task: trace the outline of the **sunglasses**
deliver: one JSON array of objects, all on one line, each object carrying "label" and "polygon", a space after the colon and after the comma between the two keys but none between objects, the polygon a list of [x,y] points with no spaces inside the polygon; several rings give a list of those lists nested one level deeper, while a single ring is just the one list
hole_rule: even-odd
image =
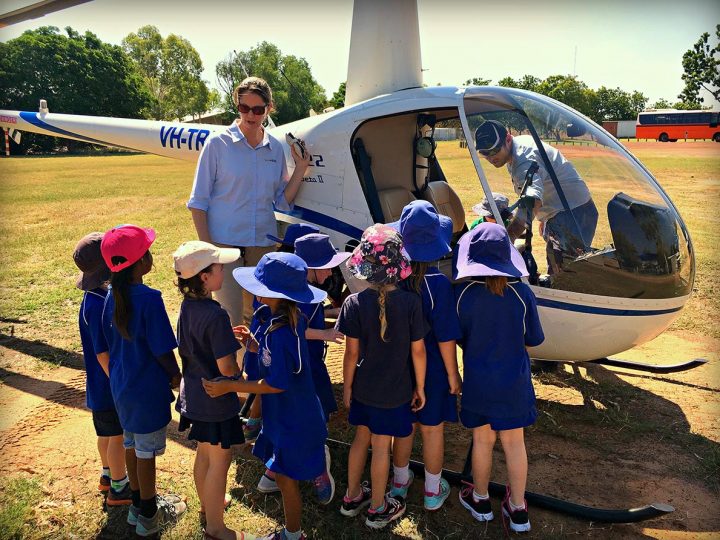
[{"label": "sunglasses", "polygon": [[238,106],[240,113],[246,114],[252,111],[256,115],[263,115],[267,109],[267,105],[259,106],[255,106],[251,107],[243,103],[239,103]]},{"label": "sunglasses", "polygon": [[480,150],[478,151],[482,156],[487,157],[492,157],[496,155],[502,151],[504,145],[500,145],[499,147],[486,151]]}]

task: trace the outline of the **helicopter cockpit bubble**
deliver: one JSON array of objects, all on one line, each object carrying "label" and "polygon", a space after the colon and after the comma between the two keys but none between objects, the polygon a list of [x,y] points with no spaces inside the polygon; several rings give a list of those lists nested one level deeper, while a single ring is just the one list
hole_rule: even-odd
[{"label": "helicopter cockpit bubble", "polygon": [[[640,299],[660,299],[688,296],[692,290],[695,268],[693,249],[687,229],[677,210],[652,175],[616,140],[596,124],[560,103],[549,98],[521,90],[491,87],[467,88],[463,98],[464,118],[462,124],[469,151],[474,154],[474,134],[477,127],[487,120],[499,121],[514,137],[522,136],[536,146],[547,145],[558,150],[577,172],[589,191],[599,214],[592,239],[585,239],[586,249],[562,250],[558,263],[560,270],[553,273],[551,261],[546,261],[544,242],[536,224],[532,247],[540,271],[554,274],[541,280],[540,284],[553,289],[594,295]],[[492,191],[504,193],[512,200],[517,199],[509,173],[504,166],[497,169],[480,154],[472,158],[480,166],[479,175],[486,178]],[[563,185],[557,180],[561,173],[544,152],[540,152],[540,167],[546,171],[544,182],[551,182],[562,200]],[[565,239],[569,245],[574,234],[583,237],[575,210],[565,203],[565,209],[570,210]]]}]

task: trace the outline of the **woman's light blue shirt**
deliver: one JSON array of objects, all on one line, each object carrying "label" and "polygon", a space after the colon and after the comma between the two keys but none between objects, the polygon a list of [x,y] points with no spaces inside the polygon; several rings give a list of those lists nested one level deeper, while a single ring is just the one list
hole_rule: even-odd
[{"label": "woman's light blue shirt", "polygon": [[267,238],[267,234],[277,235],[277,226],[273,209],[288,211],[293,208],[285,199],[284,192],[288,179],[288,172],[282,144],[265,130],[262,142],[256,147],[252,148],[235,121],[226,130],[209,138],[200,153],[188,207],[206,211],[210,237],[213,242],[236,246],[270,246],[274,243]]}]

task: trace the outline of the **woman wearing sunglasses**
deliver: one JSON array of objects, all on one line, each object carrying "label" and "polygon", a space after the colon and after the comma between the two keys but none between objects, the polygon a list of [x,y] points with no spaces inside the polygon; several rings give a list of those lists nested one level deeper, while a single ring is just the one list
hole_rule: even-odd
[{"label": "woman wearing sunglasses", "polygon": [[[267,235],[277,235],[277,229],[273,206],[280,210],[290,210],[304,174],[310,163],[310,156],[301,157],[292,146],[292,155],[295,165],[292,175],[288,174],[282,143],[265,130],[263,122],[273,109],[272,90],[265,80],[255,77],[249,77],[241,82],[233,91],[233,101],[240,115],[227,129],[208,138],[200,154],[190,198],[188,204],[199,239],[219,246],[240,248],[241,256],[236,262],[226,265],[226,273],[240,266],[255,266],[263,255],[275,249],[275,244]],[[225,280],[221,289],[214,294],[216,298],[229,314],[233,326],[248,322],[252,315],[252,296],[247,293],[233,280]]]}]

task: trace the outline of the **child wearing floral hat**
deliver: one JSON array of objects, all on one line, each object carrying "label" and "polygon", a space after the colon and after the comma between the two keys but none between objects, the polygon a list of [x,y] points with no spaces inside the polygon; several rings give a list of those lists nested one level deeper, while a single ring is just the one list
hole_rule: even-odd
[{"label": "child wearing floral hat", "polygon": [[[424,337],[428,328],[422,313],[420,296],[396,287],[397,282],[411,275],[410,263],[402,253],[403,245],[400,234],[388,225],[376,224],[365,231],[347,266],[356,278],[368,281],[370,287],[347,298],[341,309],[337,327],[346,337],[343,373],[344,377],[344,404],[349,410],[349,422],[357,427],[348,460],[348,488],[342,503],[341,514],[354,517],[370,504],[365,523],[371,528],[380,529],[403,515],[406,507],[404,499],[385,495],[390,461],[390,448],[393,437],[406,437],[412,433],[413,413],[425,405],[424,391],[426,363]],[[371,487],[360,483],[370,445],[372,446]],[[415,385],[413,389],[413,377],[407,357],[412,357]]]}]

